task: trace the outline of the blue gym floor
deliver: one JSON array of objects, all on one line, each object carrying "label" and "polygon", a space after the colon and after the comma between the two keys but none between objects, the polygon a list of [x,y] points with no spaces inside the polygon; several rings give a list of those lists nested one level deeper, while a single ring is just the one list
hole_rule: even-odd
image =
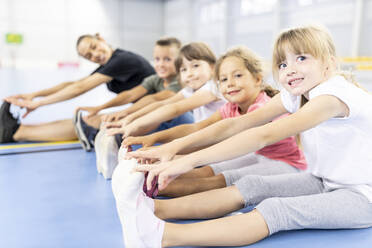
[{"label": "blue gym floor", "polygon": [[[0,157],[0,248],[47,247],[66,247],[93,248],[97,247],[123,248],[123,244],[120,224],[115,207],[115,203],[111,189],[111,181],[106,181],[102,176],[97,174],[96,169],[94,152],[88,153],[79,148],[73,143],[51,149],[47,147],[34,148],[27,153],[16,153],[20,148],[8,150],[4,156],[5,147],[0,145],[0,149],[3,153]],[[287,247],[317,247],[338,248],[345,247],[368,248],[372,247],[372,228],[356,230],[307,230],[284,232],[276,234],[249,247]],[[339,211],[343,211],[341,205]]]}]

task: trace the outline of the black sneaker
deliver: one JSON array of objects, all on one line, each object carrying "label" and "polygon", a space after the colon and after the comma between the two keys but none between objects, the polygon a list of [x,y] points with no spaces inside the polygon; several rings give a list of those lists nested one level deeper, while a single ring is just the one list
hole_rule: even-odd
[{"label": "black sneaker", "polygon": [[82,146],[85,151],[91,151],[94,146],[94,140],[99,130],[85,123],[82,117],[82,111],[78,111],[75,113],[74,120],[74,127],[80,142]]},{"label": "black sneaker", "polygon": [[14,142],[13,136],[15,132],[16,132],[20,125],[18,122],[18,119],[14,118],[12,114],[11,114],[9,110],[10,108],[10,103],[4,101],[0,108],[0,143],[5,143]]}]

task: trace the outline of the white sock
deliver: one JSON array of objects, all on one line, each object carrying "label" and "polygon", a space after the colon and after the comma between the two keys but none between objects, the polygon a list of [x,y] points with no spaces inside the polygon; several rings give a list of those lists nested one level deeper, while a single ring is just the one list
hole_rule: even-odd
[{"label": "white sock", "polygon": [[118,159],[119,161],[124,160],[125,160],[125,157],[128,151],[128,148],[124,147],[120,147],[118,153]]},{"label": "white sock", "polygon": [[154,215],[154,200],[146,196],[145,193],[141,192],[138,197],[137,202],[137,206],[135,216],[136,214],[136,223],[138,234],[142,242],[148,247],[161,248],[162,239],[163,235],[165,222]]},{"label": "white sock", "polygon": [[111,179],[114,170],[118,163],[118,152],[119,148],[115,140],[115,136],[110,136],[105,133],[102,138],[101,145],[103,146],[102,151],[102,156],[100,160],[101,171],[105,179]]},{"label": "white sock", "polygon": [[103,150],[102,142],[102,138],[104,135],[106,131],[106,127],[105,129],[101,124],[101,127],[95,138],[94,144],[96,157],[96,163],[97,171],[98,173],[102,173],[101,161],[102,157],[102,152],[103,154],[102,148]]},{"label": "white sock", "polygon": [[22,108],[18,106],[13,104],[10,104],[10,106],[9,111],[11,115],[12,115],[14,119],[16,119],[24,114],[27,111],[20,109]]},{"label": "white sock", "polygon": [[121,222],[125,246],[126,247],[132,247],[145,248],[146,247],[141,240],[138,234],[136,224],[136,216],[137,200],[139,195],[143,193],[142,189],[144,181],[144,174],[139,172],[132,172],[133,168],[137,165],[137,161],[134,159],[130,160],[120,160],[119,164],[116,168],[113,175],[112,180],[112,187],[113,191],[116,201],[116,205],[119,217]]}]

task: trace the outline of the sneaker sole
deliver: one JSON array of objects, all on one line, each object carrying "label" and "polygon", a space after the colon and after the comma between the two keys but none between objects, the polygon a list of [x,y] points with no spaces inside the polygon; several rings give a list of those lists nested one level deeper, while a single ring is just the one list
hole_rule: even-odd
[{"label": "sneaker sole", "polygon": [[85,135],[81,126],[81,121],[82,115],[80,111],[79,111],[75,113],[74,118],[74,127],[79,140],[84,150],[88,152],[92,150],[92,146],[90,144],[88,139]]}]

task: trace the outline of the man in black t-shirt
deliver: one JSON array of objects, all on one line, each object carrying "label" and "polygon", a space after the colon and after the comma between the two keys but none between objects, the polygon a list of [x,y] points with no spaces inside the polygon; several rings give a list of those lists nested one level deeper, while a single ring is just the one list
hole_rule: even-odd
[{"label": "man in black t-shirt", "polygon": [[112,77],[112,80],[107,83],[107,88],[111,91],[118,94],[123,91],[128,90],[138,85],[148,76],[156,73],[150,63],[142,57],[129,51],[125,51],[120,49],[113,50],[113,52],[111,57],[107,63],[97,68],[92,74],[99,73]]},{"label": "man in black t-shirt", "polygon": [[[107,84],[108,89],[116,93],[133,88],[141,83],[143,79],[155,73],[151,65],[141,56],[130,52],[118,49],[114,50],[97,34],[95,35],[84,35],[80,37],[77,42],[77,52],[83,57],[101,66],[90,75],[79,80],[61,83],[51,88],[27,94],[21,94],[5,98],[4,107],[0,108],[0,143],[4,143],[21,140],[27,140],[32,141],[41,140],[45,141],[64,140],[72,140],[77,138],[73,125],[72,120],[65,120],[57,121],[40,125],[19,125],[13,116],[9,114],[9,107],[10,103],[27,109],[24,117],[39,107],[71,99],[85,93],[101,84]],[[43,97],[39,100],[32,100],[36,97]],[[8,123],[14,123],[18,126],[12,125],[9,127]],[[95,118],[99,119],[98,114]]]}]

